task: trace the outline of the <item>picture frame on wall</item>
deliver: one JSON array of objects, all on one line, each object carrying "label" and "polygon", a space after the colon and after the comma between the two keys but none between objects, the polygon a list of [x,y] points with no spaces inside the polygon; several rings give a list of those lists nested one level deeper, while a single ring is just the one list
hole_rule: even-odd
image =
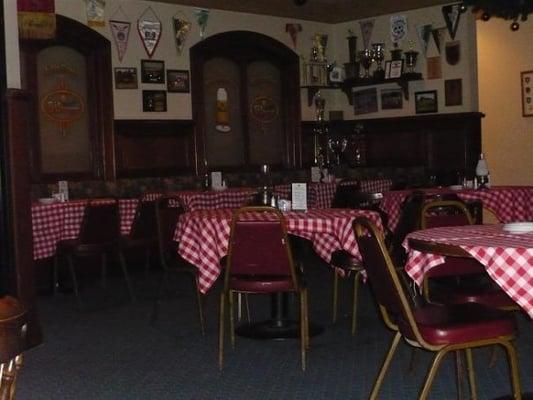
[{"label": "picture frame on wall", "polygon": [[522,71],[521,74],[521,82],[522,104],[522,113],[523,117],[533,117],[533,71]]},{"label": "picture frame on wall", "polygon": [[403,109],[403,91],[399,88],[395,88],[393,89],[381,89],[381,109],[384,110]]},{"label": "picture frame on wall", "polygon": [[167,112],[167,95],[166,91],[162,90],[142,90],[143,108],[143,112]]},{"label": "picture frame on wall", "polygon": [[444,84],[445,92],[445,106],[457,106],[462,105],[462,79],[452,79],[448,80],[445,80]]},{"label": "picture frame on wall", "polygon": [[190,92],[190,85],[189,70],[167,70],[167,91],[169,92],[186,93]]},{"label": "picture frame on wall", "polygon": [[354,115],[372,113],[378,111],[377,92],[377,88],[370,88],[353,92]]},{"label": "picture frame on wall", "polygon": [[428,113],[433,113],[438,112],[438,98],[436,89],[431,91],[423,91],[414,93],[415,99],[415,111],[417,114]]},{"label": "picture frame on wall", "polygon": [[137,89],[138,85],[137,68],[133,67],[115,67],[114,70],[115,85],[115,89]]},{"label": "picture frame on wall", "polygon": [[165,83],[165,66],[164,61],[160,60],[141,60],[141,79],[142,83],[148,83],[161,84]]},{"label": "picture frame on wall", "polygon": [[397,79],[401,77],[403,72],[403,60],[390,60],[392,61],[387,61],[385,65],[385,79]]}]

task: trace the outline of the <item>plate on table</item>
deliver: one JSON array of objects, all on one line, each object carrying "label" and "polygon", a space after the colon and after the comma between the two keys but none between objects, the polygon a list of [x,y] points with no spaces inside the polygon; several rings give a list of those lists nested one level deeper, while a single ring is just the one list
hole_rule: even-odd
[{"label": "plate on table", "polygon": [[457,190],[462,190],[463,188],[463,186],[461,185],[452,185],[448,187],[450,190],[459,191]]},{"label": "plate on table", "polygon": [[514,223],[510,223],[506,224],[503,226],[503,230],[512,233],[524,233],[533,232],[533,222],[516,222]]},{"label": "plate on table", "polygon": [[53,197],[49,197],[51,198],[42,198],[38,199],[38,201],[40,204],[44,204],[46,205],[55,203],[57,200]]}]

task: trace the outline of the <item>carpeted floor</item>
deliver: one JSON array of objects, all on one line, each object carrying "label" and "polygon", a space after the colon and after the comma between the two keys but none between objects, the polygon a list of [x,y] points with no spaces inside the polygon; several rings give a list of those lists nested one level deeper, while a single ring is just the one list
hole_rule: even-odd
[{"label": "carpeted floor", "polygon": [[[56,297],[42,296],[39,300],[39,308],[45,339],[42,345],[26,353],[25,362],[17,388],[17,399],[114,399],[337,399],[366,399],[392,337],[378,317],[370,292],[364,284],[361,293],[357,335],[352,337],[349,331],[349,287],[343,288],[341,317],[337,324],[331,325],[331,271],[319,264],[309,268],[311,320],[325,327],[323,334],[312,338],[306,373],[300,370],[299,344],[296,340],[274,341],[258,341],[239,337],[234,351],[228,343],[224,370],[219,373],[217,360],[218,287],[207,298],[207,331],[204,338],[200,334],[192,293],[186,280],[176,282],[174,292],[163,302],[157,324],[149,325],[149,318],[159,276],[156,272],[146,278],[141,271],[134,274],[138,299],[135,305],[128,304],[122,281],[118,279],[111,280],[112,290],[108,293],[95,289],[97,284],[88,284],[82,289],[87,310],[78,313],[72,293]],[[414,371],[409,371],[410,347],[402,343],[380,393],[380,399],[416,399],[432,355],[420,351]],[[506,358],[501,350],[494,367],[489,368],[490,349],[481,349],[474,352],[479,399],[505,398],[511,394]],[[517,341],[523,392],[533,393],[533,324],[523,316],[518,316],[520,335]],[[434,399],[456,399],[455,373],[453,359],[445,360],[435,380],[431,394]],[[251,303],[253,320],[268,316],[269,298],[255,298]]]}]

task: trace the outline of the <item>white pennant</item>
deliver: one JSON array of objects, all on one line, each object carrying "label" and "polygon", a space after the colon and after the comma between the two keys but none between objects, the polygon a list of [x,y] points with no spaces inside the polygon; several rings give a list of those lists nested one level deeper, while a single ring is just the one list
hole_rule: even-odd
[{"label": "white pennant", "polygon": [[118,58],[121,62],[127,49],[131,24],[130,22],[122,21],[111,20],[109,21],[112,34],[115,44],[117,48]]}]

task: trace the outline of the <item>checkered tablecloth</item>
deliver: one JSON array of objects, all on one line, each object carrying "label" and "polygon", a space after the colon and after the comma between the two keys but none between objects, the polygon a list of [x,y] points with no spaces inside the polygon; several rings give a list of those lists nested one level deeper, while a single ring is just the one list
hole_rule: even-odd
[{"label": "checkered tablecloth", "polygon": [[533,318],[533,232],[521,234],[511,233],[504,230],[504,225],[475,225],[433,228],[414,232],[408,235],[403,245],[408,251],[408,260],[405,266],[405,271],[417,284],[421,285],[425,274],[428,270],[444,262],[444,256],[436,254],[424,253],[410,249],[409,244],[410,238],[458,246],[467,252],[484,266],[491,277],[503,290]]},{"label": "checkered tablecloth", "polygon": [[[464,201],[480,200],[485,208],[493,212],[498,219],[502,223],[533,220],[533,187],[503,187],[479,190],[467,189],[456,191],[446,189],[427,189],[423,191],[428,194],[432,194],[455,193]],[[386,192],[380,204],[380,208],[388,215],[388,228],[392,231],[394,231],[400,219],[401,206],[406,197],[412,192],[408,190],[401,191],[392,191]]]},{"label": "checkered tablecloth", "polygon": [[[330,208],[335,195],[338,183],[335,182],[327,183],[310,182],[312,183],[307,183],[308,187],[308,197],[307,202],[309,208],[324,208],[322,209]],[[291,199],[291,184],[284,184],[274,186],[274,193],[285,199]],[[342,181],[340,185],[357,185],[357,181]]]},{"label": "checkered tablecloth", "polygon": [[[79,232],[84,211],[88,200],[76,200],[60,203],[44,204],[36,203],[32,205],[33,254],[35,260],[50,257],[55,254],[56,246],[60,240],[76,238]],[[129,233],[137,205],[137,199],[121,199],[119,202],[119,207],[121,227],[121,233],[125,234]],[[102,202],[107,201],[102,198]]]},{"label": "checkered tablecloth", "polygon": [[363,180],[359,182],[360,191],[368,193],[381,193],[390,192],[392,185],[392,179],[376,179],[374,180]]},{"label": "checkered tablecloth", "polygon": [[150,200],[156,200],[164,195],[174,196],[180,199],[182,206],[188,211],[194,211],[204,209],[238,208],[249,203],[253,196],[257,193],[258,189],[252,188],[231,188],[221,191],[207,190],[209,191],[191,190],[186,190],[164,193],[148,193],[143,196],[143,199]]},{"label": "checkered tablecloth", "polygon": [[[220,259],[227,254],[229,241],[232,210],[227,209],[221,210],[199,210],[182,215],[175,237],[179,243],[179,252],[181,256],[199,269],[199,289],[204,293],[211,287],[221,272]],[[358,247],[353,233],[351,223],[356,216],[366,216],[382,229],[381,220],[378,213],[365,210],[323,209],[311,209],[306,212],[288,212],[284,214],[286,220],[288,232],[295,235],[311,240],[315,250],[325,261],[329,262],[333,251],[343,249],[347,251],[355,257],[359,257]]]}]

